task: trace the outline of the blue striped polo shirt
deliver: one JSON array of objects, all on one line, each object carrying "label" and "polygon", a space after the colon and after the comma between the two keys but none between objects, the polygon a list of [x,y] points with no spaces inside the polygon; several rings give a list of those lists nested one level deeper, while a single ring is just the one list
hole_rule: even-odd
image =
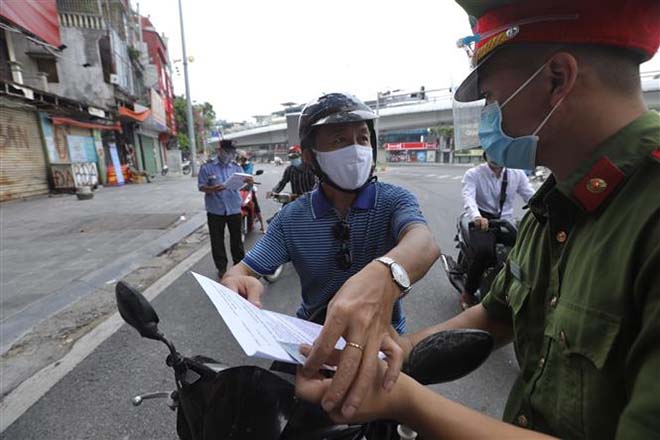
[{"label": "blue striped polo shirt", "polygon": [[[417,223],[426,223],[415,196],[404,188],[374,181],[359,192],[346,218],[350,226],[350,244],[353,262],[348,270],[341,269],[337,260],[341,245],[333,233],[333,228],[340,220],[340,216],[326,197],[321,186],[310,193],[285,206],[270,224],[267,232],[244,257],[243,263],[259,275],[270,275],[282,264],[291,261],[301,279],[302,303],[297,312],[299,318],[308,319],[314,311],[326,304],[348,279],[376,258],[384,255],[396,245],[401,234],[407,226]],[[392,320],[394,328],[400,333],[405,332],[405,316],[398,300],[394,306]]]}]

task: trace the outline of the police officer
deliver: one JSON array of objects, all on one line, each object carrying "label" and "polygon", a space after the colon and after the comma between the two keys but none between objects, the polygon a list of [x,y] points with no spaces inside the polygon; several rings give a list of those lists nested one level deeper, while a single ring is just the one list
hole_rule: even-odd
[{"label": "police officer", "polygon": [[[480,140],[491,158],[505,167],[529,169],[538,164],[546,166],[554,173],[529,202],[530,209],[522,221],[517,243],[484,301],[447,322],[398,340],[405,351],[428,334],[447,328],[479,328],[491,331],[500,345],[513,340],[521,372],[510,394],[502,423],[445,399],[402,375],[390,393],[385,393],[376,380],[364,396],[363,405],[349,419],[395,418],[420,430],[425,438],[541,438],[543,433],[564,438],[660,438],[660,166],[660,115],[647,109],[640,88],[639,64],[655,55],[660,43],[660,3],[656,0],[495,0],[487,1],[457,0],[474,20],[474,35],[462,40],[471,50],[476,68],[455,93],[460,102],[486,98],[480,125]],[[298,394],[312,400],[321,400],[329,386],[327,379],[298,377]],[[331,414],[338,421],[347,417],[338,411]]]}]

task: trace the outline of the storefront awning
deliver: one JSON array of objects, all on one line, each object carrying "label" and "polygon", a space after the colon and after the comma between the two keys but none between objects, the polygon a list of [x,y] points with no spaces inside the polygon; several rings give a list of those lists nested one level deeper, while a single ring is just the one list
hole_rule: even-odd
[{"label": "storefront awning", "polygon": [[125,107],[121,106],[119,108],[119,116],[127,118],[139,122],[144,122],[151,114],[151,110],[147,109],[143,111],[139,112],[133,111]]},{"label": "storefront awning", "polygon": [[104,130],[121,131],[121,127],[119,123],[111,125],[89,122],[80,121],[69,118],[63,117],[51,117],[53,125],[67,125],[82,128]]},{"label": "storefront awning", "polygon": [[20,1],[1,1],[2,5],[0,8],[0,16],[56,48],[61,45],[57,7],[56,0],[22,0]]},{"label": "storefront awning", "polygon": [[384,146],[386,151],[416,150],[437,150],[438,146],[434,143],[424,142],[405,142],[403,143],[386,143]]}]

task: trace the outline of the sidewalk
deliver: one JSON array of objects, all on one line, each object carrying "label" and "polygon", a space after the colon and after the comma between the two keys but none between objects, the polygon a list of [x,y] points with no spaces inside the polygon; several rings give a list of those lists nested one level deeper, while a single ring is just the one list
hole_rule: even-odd
[{"label": "sidewalk", "polygon": [[206,223],[202,194],[197,191],[195,179],[188,176],[157,177],[154,183],[101,188],[92,200],[80,201],[73,195],[62,195],[0,204],[0,353],[5,353],[17,340],[34,326],[75,302],[136,269],[140,263],[162,253]]}]

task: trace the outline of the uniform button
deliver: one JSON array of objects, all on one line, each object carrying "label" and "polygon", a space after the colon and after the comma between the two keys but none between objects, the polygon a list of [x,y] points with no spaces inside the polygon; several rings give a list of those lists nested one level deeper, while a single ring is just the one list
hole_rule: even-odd
[{"label": "uniform button", "polygon": [[563,243],[566,241],[567,237],[567,233],[565,231],[561,231],[556,234],[556,239],[559,243]]},{"label": "uniform button", "polygon": [[517,418],[516,421],[519,426],[523,427],[527,427],[528,423],[528,419],[527,418],[524,414],[520,414]]},{"label": "uniform button", "polygon": [[598,194],[604,192],[607,187],[607,182],[604,180],[600,178],[593,178],[588,181],[586,186],[588,191],[594,194]]},{"label": "uniform button", "polygon": [[550,301],[550,305],[552,308],[556,307],[558,300],[557,296],[553,296]]},{"label": "uniform button", "polygon": [[545,358],[543,357],[541,357],[538,363],[538,368],[541,369],[543,368],[545,362]]}]

